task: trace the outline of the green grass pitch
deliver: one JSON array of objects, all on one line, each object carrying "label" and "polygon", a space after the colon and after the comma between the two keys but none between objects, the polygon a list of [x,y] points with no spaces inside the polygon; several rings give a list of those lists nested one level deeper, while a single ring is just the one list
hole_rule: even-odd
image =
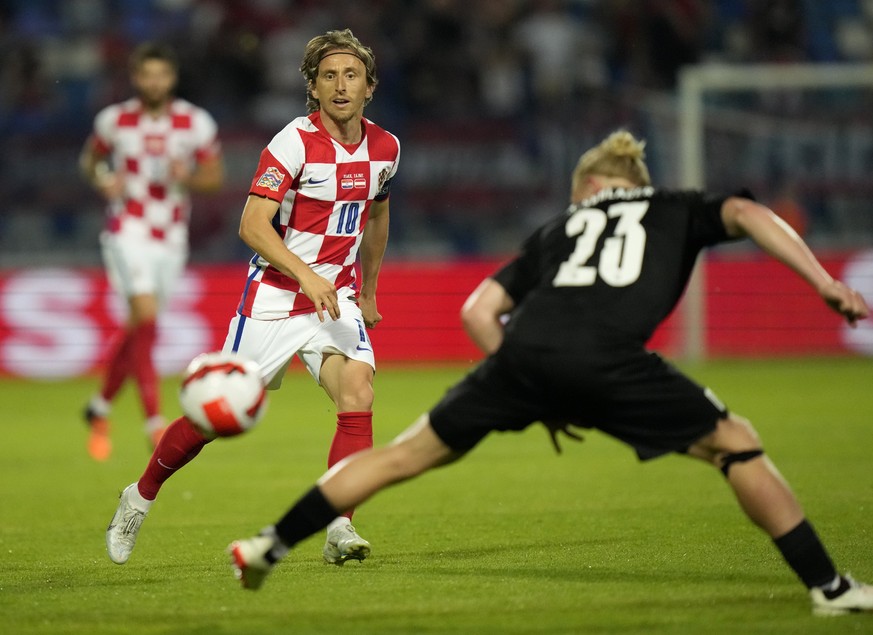
[{"label": "green grass pitch", "polygon": [[[0,381],[3,440],[0,444],[0,632],[19,635],[38,633],[126,634],[415,633],[814,633],[873,633],[873,615],[814,618],[804,590],[767,539],[741,515],[718,471],[678,455],[640,465],[629,449],[593,431],[582,444],[565,443],[563,456],[555,456],[541,427],[490,438],[462,462],[382,493],[357,511],[355,526],[374,545],[371,559],[339,568],[321,563],[321,534],[299,545],[257,593],[242,591],[232,576],[224,550],[230,540],[251,535],[273,520],[322,473],[333,426],[332,404],[297,367],[271,402],[261,427],[243,438],[213,442],[195,462],[168,482],[142,530],[136,551],[125,566],[113,565],[105,554],[104,533],[122,487],[138,478],[148,457],[133,390],[123,392],[114,416],[115,453],[107,464],[92,463],[84,452],[85,430],[79,419],[81,406],[97,382],[93,379],[58,382]],[[722,361],[686,368],[734,409],[754,422],[770,455],[794,488],[841,570],[873,582],[873,363],[868,359],[796,359],[781,361]],[[377,376],[376,443],[386,443],[464,373],[465,368],[382,368]],[[176,412],[175,379],[163,385],[167,410]]]}]

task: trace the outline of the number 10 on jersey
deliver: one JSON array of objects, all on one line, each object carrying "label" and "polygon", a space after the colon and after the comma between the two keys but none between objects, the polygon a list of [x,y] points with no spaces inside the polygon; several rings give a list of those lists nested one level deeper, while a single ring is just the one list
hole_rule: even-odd
[{"label": "number 10 on jersey", "polygon": [[358,231],[358,224],[360,212],[360,203],[356,202],[342,203],[339,212],[338,219],[334,228],[335,235],[355,235]]}]

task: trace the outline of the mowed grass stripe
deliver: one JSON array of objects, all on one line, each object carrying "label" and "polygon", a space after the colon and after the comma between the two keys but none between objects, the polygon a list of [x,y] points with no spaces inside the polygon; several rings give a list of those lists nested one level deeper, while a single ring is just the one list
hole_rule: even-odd
[{"label": "mowed grass stripe", "polygon": [[[166,485],[128,565],[116,566],[107,559],[102,536],[121,488],[139,476],[148,457],[134,391],[124,393],[114,413],[115,454],[107,464],[94,464],[84,452],[85,430],[78,416],[95,380],[52,382],[0,381],[5,443],[0,444],[0,622],[4,633],[427,633],[819,633],[873,632],[873,615],[828,619],[812,618],[804,591],[765,537],[741,515],[719,473],[681,456],[640,464],[629,449],[593,431],[582,444],[565,443],[563,456],[555,456],[542,429],[491,437],[462,462],[380,494],[357,512],[355,524],[375,549],[370,560],[337,568],[320,563],[321,535],[300,544],[258,593],[242,592],[232,577],[222,549],[234,538],[248,536],[275,519],[322,473],[333,426],[332,406],[304,372],[293,372],[272,399],[266,418],[255,432],[239,439],[218,441]],[[734,409],[755,422],[766,448],[798,494],[841,569],[873,581],[873,484],[870,431],[873,396],[870,359],[798,359],[777,361],[730,360],[686,368]],[[388,367],[377,374],[376,442],[386,443],[430,405],[467,369]],[[163,385],[168,412],[175,412],[176,379]]]}]

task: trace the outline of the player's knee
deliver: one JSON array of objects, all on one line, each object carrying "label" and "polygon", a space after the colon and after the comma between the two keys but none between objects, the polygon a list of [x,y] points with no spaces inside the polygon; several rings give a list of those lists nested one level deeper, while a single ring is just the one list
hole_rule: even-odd
[{"label": "player's knee", "polygon": [[458,458],[460,454],[453,451],[433,432],[426,414],[412,426],[395,439],[390,445],[383,448],[388,451],[389,463],[398,480],[404,480],[418,475],[434,467],[446,464]]},{"label": "player's knee", "polygon": [[723,471],[727,475],[731,465],[748,461],[761,455],[761,441],[750,422],[744,418],[732,413],[727,417],[720,420],[712,433],[689,448],[688,453],[692,456],[702,459]]},{"label": "player's knee", "polygon": [[387,460],[386,465],[392,476],[393,481],[400,481],[415,477],[427,469],[427,465],[422,459],[420,455],[410,448],[401,444],[386,447]]},{"label": "player's knee", "polygon": [[750,421],[738,415],[731,413],[728,417],[720,421],[718,428],[720,448],[723,451],[729,451],[744,447],[756,447],[760,445],[761,441],[756,431]]},{"label": "player's knee", "polygon": [[343,388],[343,392],[347,393],[349,397],[356,400],[362,404],[369,403],[371,406],[374,398],[374,384],[373,386],[374,374],[373,369],[368,365],[363,362],[352,361],[347,364],[346,371],[342,374]]},{"label": "player's knee", "polygon": [[128,323],[133,326],[137,326],[143,324],[156,321],[159,311],[159,304],[155,295],[145,294],[132,296],[129,300],[129,304],[130,312],[128,318]]},{"label": "player's knee", "polygon": [[342,373],[336,374],[331,378],[326,377],[322,372],[322,382],[328,394],[336,405],[339,412],[360,412],[371,411],[374,401],[374,393],[372,369],[368,366],[354,362],[350,362],[344,367]]},{"label": "player's knee", "polygon": [[727,477],[732,466],[746,463],[763,455],[764,451],[761,446],[761,440],[750,421],[735,414],[731,414],[719,424],[719,447],[713,462],[723,473]]},{"label": "player's knee", "polygon": [[360,384],[356,385],[343,386],[340,394],[337,400],[337,407],[339,412],[366,412],[372,410],[374,399],[374,391],[372,385],[368,384]]},{"label": "player's knee", "polygon": [[720,469],[725,477],[729,477],[729,473],[732,466],[736,464],[746,463],[763,455],[765,451],[761,448],[728,453],[719,456]]}]

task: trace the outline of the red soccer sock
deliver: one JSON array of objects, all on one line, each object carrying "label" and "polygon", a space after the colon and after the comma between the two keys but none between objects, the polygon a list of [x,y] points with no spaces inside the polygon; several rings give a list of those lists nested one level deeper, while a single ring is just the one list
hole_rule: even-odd
[{"label": "red soccer sock", "polygon": [[167,428],[156,447],[143,474],[138,482],[138,490],[143,497],[148,500],[154,500],[164,482],[171,477],[174,473],[193,459],[209,441],[197,429],[187,418],[183,416],[176,420]]},{"label": "red soccer sock", "polygon": [[132,373],[136,381],[146,418],[150,418],[159,414],[159,401],[158,378],[153,359],[153,350],[157,334],[157,326],[154,319],[135,326],[131,333],[130,360]]},{"label": "red soccer sock", "polygon": [[115,341],[112,346],[112,351],[109,357],[100,394],[108,402],[112,401],[120,389],[129,374],[131,349],[133,338],[133,331],[125,330],[117,334]]},{"label": "red soccer sock", "polygon": [[[343,412],[337,414],[337,428],[330,449],[328,457],[328,468],[332,467],[341,460],[361,450],[368,449],[373,446],[372,426],[372,412]],[[351,520],[355,509],[351,509],[342,514]]]}]

